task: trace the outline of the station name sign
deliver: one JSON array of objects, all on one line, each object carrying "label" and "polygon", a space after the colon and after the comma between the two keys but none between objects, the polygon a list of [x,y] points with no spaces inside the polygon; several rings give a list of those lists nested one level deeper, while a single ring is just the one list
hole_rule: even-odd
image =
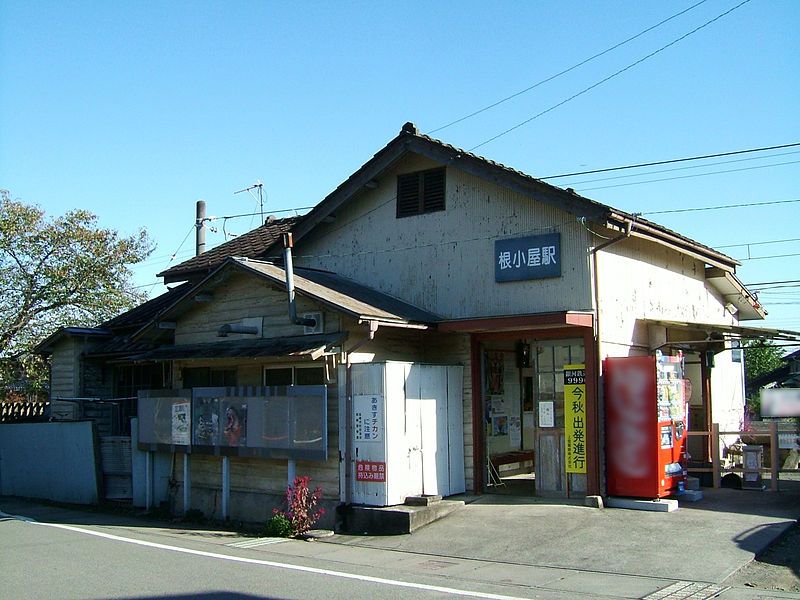
[{"label": "station name sign", "polygon": [[495,240],[495,282],[502,282],[561,277],[560,233],[547,234],[500,240]]}]

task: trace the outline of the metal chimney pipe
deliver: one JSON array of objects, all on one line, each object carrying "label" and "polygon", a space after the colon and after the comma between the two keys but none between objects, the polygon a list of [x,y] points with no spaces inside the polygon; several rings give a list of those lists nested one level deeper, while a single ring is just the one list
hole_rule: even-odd
[{"label": "metal chimney pipe", "polygon": [[302,318],[297,316],[294,283],[293,272],[292,253],[293,241],[291,233],[285,233],[282,235],[284,248],[284,265],[286,276],[286,284],[288,297],[290,322],[312,328],[316,326],[316,320],[312,318]]},{"label": "metal chimney pipe", "polygon": [[206,214],[206,202],[203,200],[198,200],[196,204],[196,256],[205,252],[205,248],[206,242],[205,238],[206,230],[205,232]]}]

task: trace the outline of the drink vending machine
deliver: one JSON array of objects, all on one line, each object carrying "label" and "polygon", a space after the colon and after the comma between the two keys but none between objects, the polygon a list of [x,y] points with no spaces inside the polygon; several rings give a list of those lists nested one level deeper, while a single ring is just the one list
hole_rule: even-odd
[{"label": "drink vending machine", "polygon": [[607,486],[609,495],[652,499],[664,497],[684,491],[687,477],[686,465],[687,409],[682,355],[664,355],[657,351],[656,356],[630,357],[609,357],[604,360]]}]

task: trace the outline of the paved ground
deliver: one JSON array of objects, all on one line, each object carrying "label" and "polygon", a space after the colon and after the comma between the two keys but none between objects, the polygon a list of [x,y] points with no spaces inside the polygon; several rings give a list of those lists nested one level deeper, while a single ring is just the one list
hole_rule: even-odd
[{"label": "paved ground", "polygon": [[678,511],[667,513],[611,509],[591,509],[581,505],[549,504],[545,501],[504,496],[482,496],[448,518],[430,525],[409,536],[376,537],[338,536],[331,541],[343,544],[437,555],[620,574],[720,583],[749,562],[800,517],[800,484],[791,481],[792,487],[777,493],[721,489],[717,490],[703,489],[705,499],[696,503],[682,503]]},{"label": "paved ground", "polygon": [[[180,524],[145,521],[123,515],[67,509],[0,497],[0,512],[26,515],[43,522],[64,523],[179,546],[304,565],[367,576],[375,576],[487,593],[558,600],[570,598],[657,598],[662,599],[708,598],[717,593],[722,600],[750,600],[772,598],[800,598],[800,594],[750,588],[728,576],[749,563],[800,516],[800,486],[776,493],[733,490],[704,490],[706,497],[701,503],[685,504],[675,513],[651,513],[613,509],[596,510],[575,504],[551,503],[497,496],[474,497],[464,509],[409,536],[379,537],[340,536],[313,543],[290,541],[263,544],[233,532],[183,528]],[[325,590],[304,582],[302,588],[307,597],[325,597]],[[296,597],[296,593],[283,587],[273,590],[269,597]],[[368,588],[350,586],[351,597],[370,597]],[[17,552],[4,547],[8,538],[0,534],[0,552],[17,559]],[[339,583],[332,583],[331,592],[344,593]],[[0,525],[11,531],[7,522]]]}]

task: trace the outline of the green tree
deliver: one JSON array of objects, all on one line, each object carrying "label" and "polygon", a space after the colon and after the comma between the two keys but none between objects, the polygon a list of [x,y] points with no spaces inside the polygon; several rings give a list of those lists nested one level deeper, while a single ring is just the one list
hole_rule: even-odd
[{"label": "green tree", "polygon": [[760,415],[760,390],[751,385],[754,380],[761,376],[782,366],[784,361],[782,349],[769,340],[759,339],[761,340],[749,340],[743,343],[746,386],[748,392],[746,400],[750,413],[754,415]]},{"label": "green tree", "polygon": [[122,237],[116,230],[99,228],[96,216],[87,211],[78,209],[70,211],[63,216],[49,219],[41,208],[11,199],[8,191],[0,190],[0,394],[9,383],[24,380],[36,387],[44,387],[47,377],[45,364],[31,352],[35,345],[60,326],[93,326],[141,302],[144,296],[132,287],[130,265],[140,262],[152,252],[153,246],[144,229],[129,237]]},{"label": "green tree", "polygon": [[743,343],[745,359],[745,376],[748,384],[762,375],[780,367],[783,365],[783,353],[782,349],[769,340],[750,340]]}]

